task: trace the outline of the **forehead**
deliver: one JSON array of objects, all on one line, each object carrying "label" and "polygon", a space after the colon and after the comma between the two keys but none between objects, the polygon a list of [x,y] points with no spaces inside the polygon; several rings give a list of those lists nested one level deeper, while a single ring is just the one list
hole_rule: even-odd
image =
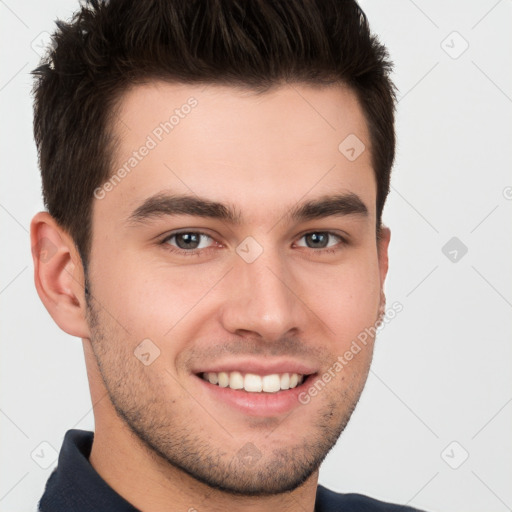
[{"label": "forehead", "polygon": [[346,87],[338,86],[324,87],[294,84],[280,86],[262,94],[229,86],[175,84],[157,81],[133,87],[123,95],[116,113],[113,130],[118,143],[114,157],[113,178],[104,199],[95,208],[112,210],[110,218],[125,219],[144,199],[164,190],[170,193],[196,195],[220,202],[235,204],[242,213],[253,214],[256,219],[296,204],[302,198],[313,199],[327,194],[352,193],[364,198],[370,214],[375,215],[375,186],[370,154],[370,143],[366,121],[354,93]]}]

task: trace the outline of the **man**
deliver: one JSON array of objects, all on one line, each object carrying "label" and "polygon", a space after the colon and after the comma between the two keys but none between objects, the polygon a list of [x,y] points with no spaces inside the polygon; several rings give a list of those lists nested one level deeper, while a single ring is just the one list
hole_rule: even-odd
[{"label": "man", "polygon": [[46,211],[36,214],[31,224],[36,290],[53,319],[68,334],[82,338],[95,417],[95,432],[68,430],[56,468],[38,505],[42,512],[101,510],[129,511],[306,510],[412,510],[355,494],[340,495],[318,486],[319,466],[345,427],[364,387],[370,366],[376,329],[386,315],[384,291],[390,231],[380,222],[394,156],[394,95],[386,51],[370,33],[365,16],[354,1],[179,2],[172,0],[90,2],[68,23],[59,22],[51,52],[35,73],[35,136],[39,151]]}]

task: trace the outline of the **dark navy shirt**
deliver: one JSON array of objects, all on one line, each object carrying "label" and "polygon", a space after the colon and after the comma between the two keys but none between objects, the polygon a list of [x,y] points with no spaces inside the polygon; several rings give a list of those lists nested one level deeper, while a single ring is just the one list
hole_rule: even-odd
[{"label": "dark navy shirt", "polygon": [[[72,429],[66,433],[59,456],[58,465],[48,479],[44,493],[38,505],[39,512],[140,512],[107,484],[89,463],[89,456],[91,451],[94,433],[88,431]],[[358,494],[343,494],[335,493],[319,485],[317,491],[315,512],[412,512],[416,510],[409,507],[389,504]]]}]

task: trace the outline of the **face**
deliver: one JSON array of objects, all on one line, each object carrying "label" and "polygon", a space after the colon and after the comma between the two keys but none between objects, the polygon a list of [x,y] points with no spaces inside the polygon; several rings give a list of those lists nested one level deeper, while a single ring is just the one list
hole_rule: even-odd
[{"label": "face", "polygon": [[93,238],[88,276],[90,341],[108,395],[122,421],[152,453],[212,487],[239,494],[262,495],[294,489],[313,474],[346,425],[367,379],[374,341],[370,337],[350,359],[345,356],[360,333],[377,322],[382,305],[381,289],[387,268],[387,235],[379,245],[376,235],[376,186],[370,159],[370,143],[366,123],[354,94],[340,87],[283,86],[261,95],[221,86],[189,86],[156,82],[131,89],[122,97],[114,129],[119,142],[115,156],[115,178],[96,191],[93,208]]}]

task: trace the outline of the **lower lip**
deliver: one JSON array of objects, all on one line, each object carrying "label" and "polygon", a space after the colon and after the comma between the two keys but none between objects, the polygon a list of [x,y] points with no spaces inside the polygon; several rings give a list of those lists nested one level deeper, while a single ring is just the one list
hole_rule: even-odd
[{"label": "lower lip", "polygon": [[274,393],[262,392],[249,392],[242,390],[234,390],[228,387],[222,387],[209,383],[202,378],[196,375],[206,393],[214,399],[222,402],[233,408],[237,409],[247,415],[265,417],[274,416],[286,413],[301,405],[298,397],[307,387],[309,382],[313,375],[309,375],[301,384],[292,389],[279,391]]}]

